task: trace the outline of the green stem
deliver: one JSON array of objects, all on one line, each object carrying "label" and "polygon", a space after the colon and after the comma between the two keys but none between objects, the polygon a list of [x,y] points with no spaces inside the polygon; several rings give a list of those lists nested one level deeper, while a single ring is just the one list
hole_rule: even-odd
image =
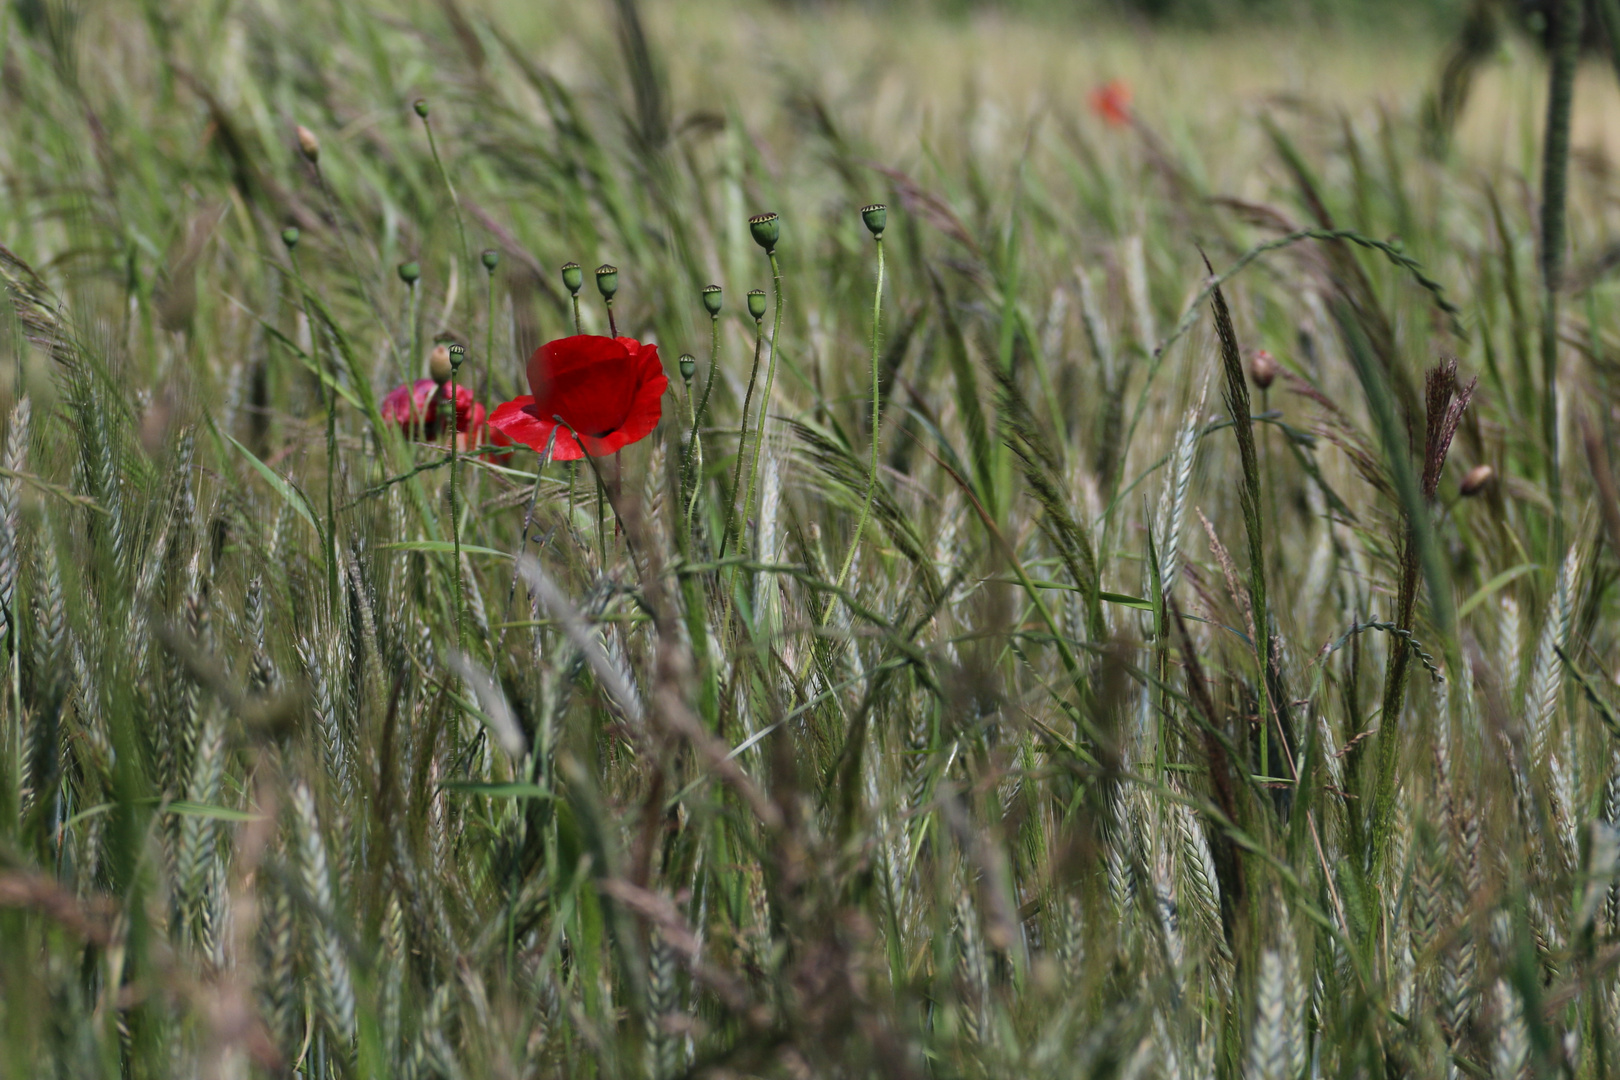
[{"label": "green stem", "polygon": [[582,330],[580,303],[579,297],[577,292],[572,294],[572,300],[575,336],[581,334]]},{"label": "green stem", "polygon": [[463,266],[470,265],[470,258],[466,238],[459,198],[440,156],[429,117],[423,116],[422,120],[429,142],[433,159],[443,182],[451,198],[460,242]]},{"label": "green stem", "polygon": [[[495,315],[493,305],[493,279],[494,269],[489,269],[486,276],[486,297],[488,316],[488,320],[486,340],[486,377],[485,388],[487,393],[494,373],[494,319]],[[475,377],[471,381],[476,396],[478,383]]]},{"label": "green stem", "polygon": [[734,524],[738,525],[740,546],[740,533],[746,529],[746,507],[741,524],[737,523],[737,502],[741,489],[741,474],[745,458],[749,416],[762,351],[763,337],[763,320],[756,319],[756,338],[753,365],[745,397],[738,440],[738,450],[730,499],[720,553],[720,557],[724,557],[732,535]]},{"label": "green stem", "polygon": [[[844,586],[856,555],[875,495],[878,474],[881,424],[879,354],[881,304],[884,276],[884,260],[881,234],[877,234],[877,281],[874,300],[871,345],[872,408],[871,419],[871,457],[868,484],[859,519],[836,584],[840,589]],[[829,603],[827,611],[832,611]]]},{"label": "green stem", "polygon": [[605,305],[609,321],[610,337],[618,338],[616,323],[616,319],[613,310],[613,306],[611,297],[605,299]]},{"label": "green stem", "polygon": [[1541,335],[1541,354],[1543,373],[1543,435],[1546,447],[1548,491],[1552,506],[1553,550],[1558,553],[1563,548],[1562,489],[1559,467],[1557,381],[1557,337],[1558,295],[1562,281],[1566,218],[1566,200],[1574,86],[1583,4],[1578,0],[1561,0],[1552,13],[1554,17],[1543,169],[1543,198],[1541,212],[1543,297]]},{"label": "green stem", "polygon": [[777,341],[780,329],[783,304],[779,263],[773,250],[769,254],[773,279],[774,312],[766,379],[762,394],[758,431],[755,438],[754,451],[750,467],[750,476],[746,500],[744,506],[744,517],[753,510],[756,483],[761,450],[766,438],[769,405],[776,367],[777,355]]},{"label": "green stem", "polygon": [[[713,385],[718,362],[719,344],[718,315],[711,315],[711,357],[703,393],[694,413],[693,422],[694,441],[699,438],[698,433],[705,416]],[[686,514],[686,525],[688,536],[692,532],[695,509],[702,480],[701,467],[701,447],[699,444],[699,454],[697,468],[691,479],[691,492]]]},{"label": "green stem", "polygon": [[[323,383],[318,383],[317,389],[320,401],[327,407],[327,447],[328,467],[327,476],[326,553],[329,603],[334,614],[339,610],[338,580],[336,558],[336,541],[334,528],[335,510],[333,491],[333,475],[335,471],[335,415],[337,394],[336,389],[337,368],[332,364],[334,387],[329,396]],[[316,353],[317,363],[323,351],[320,346],[319,331],[310,309],[305,283],[294,250],[289,255],[302,300],[306,321],[310,328],[312,352]]]},{"label": "green stem", "polygon": [[457,373],[453,367],[450,382],[450,486],[449,490],[450,514],[453,548],[455,593],[455,638],[458,648],[464,648],[463,627],[463,594],[462,569],[457,500],[457,484],[458,462],[457,443],[458,433],[457,426],[458,394]]}]

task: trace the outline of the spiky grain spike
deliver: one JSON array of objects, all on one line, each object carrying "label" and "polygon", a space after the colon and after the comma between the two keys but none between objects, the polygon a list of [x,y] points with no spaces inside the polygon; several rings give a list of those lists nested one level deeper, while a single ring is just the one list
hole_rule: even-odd
[{"label": "spiky grain spike", "polygon": [[299,867],[302,883],[311,907],[310,931],[316,943],[315,960],[321,1013],[333,1036],[345,1050],[352,1046],[357,1035],[356,1003],[348,959],[333,923],[338,913],[334,901],[329,864],[311,789],[302,779],[292,784],[291,794],[298,821],[299,845]]},{"label": "spiky grain spike", "polygon": [[1290,1046],[1286,1015],[1286,976],[1282,958],[1276,949],[1267,949],[1262,952],[1256,991],[1255,1013],[1248,1044],[1244,1080],[1288,1080],[1293,1055]]},{"label": "spiky grain spike", "polygon": [[31,410],[30,399],[24,395],[13,409],[8,426],[3,461],[4,475],[0,475],[0,607],[5,613],[8,632],[13,629],[16,616],[14,607],[20,570],[19,545],[21,481],[19,477],[26,469]]}]

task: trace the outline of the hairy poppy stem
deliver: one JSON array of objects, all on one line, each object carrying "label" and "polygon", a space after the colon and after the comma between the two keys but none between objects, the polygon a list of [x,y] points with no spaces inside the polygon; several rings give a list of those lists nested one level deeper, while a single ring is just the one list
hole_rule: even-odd
[{"label": "hairy poppy stem", "polygon": [[575,292],[572,297],[574,328],[575,335],[583,334],[581,318],[580,300],[577,292]]},{"label": "hairy poppy stem", "polygon": [[[334,613],[338,610],[339,597],[337,579],[335,521],[335,504],[333,492],[333,477],[336,467],[335,433],[336,385],[336,370],[332,372],[333,386],[330,391],[322,384],[318,384],[318,395],[328,412],[327,437],[327,478],[326,551],[329,603]],[[307,324],[310,329],[312,351],[319,353],[319,331],[315,321],[311,316],[305,284],[294,249],[289,249],[289,255],[302,300]]]},{"label": "hairy poppy stem", "polygon": [[[878,233],[876,237],[877,263],[877,279],[874,302],[871,347],[872,405],[871,420],[871,457],[868,484],[859,519],[843,564],[835,583],[836,587],[842,588],[849,575],[874,500],[879,464],[880,432],[880,394],[879,349],[884,266],[882,235]],[[826,611],[833,610],[830,603]]]},{"label": "hairy poppy stem", "polygon": [[744,520],[754,507],[754,497],[761,451],[766,435],[768,412],[777,360],[777,340],[780,330],[783,303],[779,263],[773,248],[769,253],[773,279],[774,312],[766,379],[762,394],[758,428],[755,438],[754,450],[750,467],[750,477],[744,511]]},{"label": "hairy poppy stem", "polygon": [[429,142],[433,160],[451,199],[460,243],[463,265],[470,264],[470,258],[459,199],[437,148],[436,141],[429,118],[425,111],[418,110]]},{"label": "hairy poppy stem", "polygon": [[607,298],[605,302],[606,309],[609,322],[610,336],[614,338],[618,337],[615,317],[611,298]]},{"label": "hairy poppy stem", "polygon": [[[718,363],[719,344],[718,313],[711,315],[711,358],[702,396],[693,414],[693,438],[695,442],[700,439],[701,425],[705,417]],[[688,536],[692,533],[696,505],[702,481],[701,446],[699,442],[697,466],[691,478],[691,490],[686,516],[686,525]]]},{"label": "hairy poppy stem", "polygon": [[455,596],[455,638],[458,648],[464,648],[463,629],[463,589],[457,494],[458,457],[457,453],[459,392],[456,372],[453,367],[450,382],[450,417],[449,426],[450,448],[450,477],[449,496],[454,566]]},{"label": "hairy poppy stem", "polygon": [[762,353],[763,337],[763,318],[756,318],[756,335],[753,364],[744,403],[738,440],[738,451],[726,523],[719,557],[724,558],[735,525],[740,536],[737,543],[741,544],[740,533],[746,529],[746,505],[744,509],[742,522],[737,522],[737,499],[742,490],[741,484],[743,463],[746,457],[746,446],[751,403]]}]

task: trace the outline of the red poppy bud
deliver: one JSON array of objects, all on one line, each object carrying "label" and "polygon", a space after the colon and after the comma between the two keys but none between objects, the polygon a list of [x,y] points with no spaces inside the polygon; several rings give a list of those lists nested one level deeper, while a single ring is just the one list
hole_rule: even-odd
[{"label": "red poppy bud", "polygon": [[657,346],[624,337],[612,338],[593,335],[577,335],[546,343],[531,356],[527,372],[532,393],[501,404],[488,419],[491,428],[542,453],[555,432],[553,460],[573,461],[586,455],[606,456],[649,435],[661,419],[662,398],[669,384],[657,354]]},{"label": "red poppy bud", "polygon": [[1250,372],[1251,378],[1257,387],[1265,391],[1270,387],[1279,373],[1279,364],[1271,354],[1264,350],[1256,350],[1251,359]]},{"label": "red poppy bud", "polygon": [[1465,473],[1460,482],[1460,494],[1465,497],[1472,497],[1477,495],[1494,481],[1496,474],[1494,467],[1486,462],[1473,467]]},{"label": "red poppy bud", "polygon": [[453,371],[450,353],[446,345],[441,343],[435,346],[429,357],[429,375],[435,383],[443,383],[449,380]]},{"label": "red poppy bud", "polygon": [[318,163],[320,152],[320,144],[318,138],[307,128],[302,125],[296,125],[296,137],[302,155],[312,164]]}]

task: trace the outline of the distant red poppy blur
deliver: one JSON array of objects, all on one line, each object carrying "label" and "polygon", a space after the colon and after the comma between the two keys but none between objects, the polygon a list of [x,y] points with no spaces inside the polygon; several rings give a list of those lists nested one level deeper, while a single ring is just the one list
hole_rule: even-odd
[{"label": "distant red poppy blur", "polygon": [[1091,91],[1088,99],[1091,111],[1111,126],[1122,127],[1130,124],[1132,117],[1131,106],[1132,94],[1129,86],[1121,80],[1115,79],[1101,85]]},{"label": "distant red poppy blur", "polygon": [[[444,434],[448,412],[449,386],[442,388],[434,380],[423,378],[410,385],[402,385],[389,392],[379,406],[383,420],[397,425],[406,436],[436,443]],[[512,444],[502,431],[489,429],[484,406],[474,401],[472,390],[465,386],[456,386],[455,428],[458,449],[464,450],[487,444],[503,446]]]},{"label": "distant red poppy blur", "polygon": [[[434,441],[442,434],[448,410],[448,386],[441,395],[439,384],[425,377],[408,386],[402,385],[389,392],[381,402],[380,411],[384,420],[396,424],[409,437]],[[471,388],[464,386],[457,386],[455,427],[460,432],[465,432],[476,407]]]},{"label": "distant red poppy blur", "polygon": [[586,456],[606,456],[649,435],[661,419],[662,397],[668,385],[654,344],[644,344],[632,338],[577,335],[546,343],[530,357],[527,373],[532,393],[499,405],[488,419],[491,428],[542,453],[555,430],[554,461],[570,461]]}]

